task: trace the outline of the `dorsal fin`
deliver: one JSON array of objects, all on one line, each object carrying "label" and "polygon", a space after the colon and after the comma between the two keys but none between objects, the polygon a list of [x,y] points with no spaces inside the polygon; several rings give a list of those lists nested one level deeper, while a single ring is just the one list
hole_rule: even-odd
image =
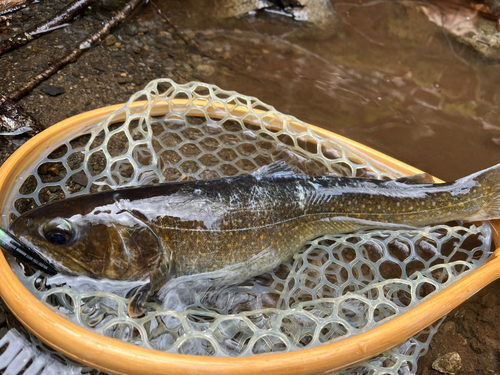
[{"label": "dorsal fin", "polygon": [[424,184],[434,184],[435,182],[433,176],[427,173],[419,173],[421,174],[410,175],[412,176],[407,176],[394,180],[397,182],[411,185]]},{"label": "dorsal fin", "polygon": [[263,166],[252,173],[252,175],[261,177],[268,176],[276,176],[293,175],[297,176],[298,175],[303,175],[301,176],[307,175],[297,167],[286,163],[284,160],[279,160],[267,165]]}]

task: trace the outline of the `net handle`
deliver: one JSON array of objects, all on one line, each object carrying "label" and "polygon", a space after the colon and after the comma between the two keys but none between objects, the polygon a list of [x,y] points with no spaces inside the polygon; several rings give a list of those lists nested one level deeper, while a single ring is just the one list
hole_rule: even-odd
[{"label": "net handle", "polygon": [[[27,291],[11,270],[4,256],[0,252],[0,294],[19,321],[45,343],[74,360],[107,372],[118,374],[176,374],[180,373],[229,374],[252,374],[264,372],[271,374],[314,374],[333,371],[374,356],[399,344],[423,329],[460,304],[488,284],[500,277],[500,247],[485,265],[406,313],[362,334],[318,347],[294,352],[237,358],[205,357],[167,353],[143,348],[91,332],[70,322],[46,306]],[[37,159],[37,150],[50,148],[54,144],[91,128],[121,106],[117,105],[84,113],[58,123],[31,139],[11,156],[0,169],[0,208],[4,205],[9,192],[18,176]],[[363,145],[362,152],[380,161],[386,163],[405,174],[414,174],[420,171]],[[500,246],[499,237],[500,221],[492,222],[494,228],[496,245]],[[312,127],[324,137],[336,139],[336,134]],[[169,108],[165,105],[153,110],[152,115],[160,115]],[[344,142],[356,148],[358,143],[339,137]],[[145,105],[138,102],[131,107]]]}]

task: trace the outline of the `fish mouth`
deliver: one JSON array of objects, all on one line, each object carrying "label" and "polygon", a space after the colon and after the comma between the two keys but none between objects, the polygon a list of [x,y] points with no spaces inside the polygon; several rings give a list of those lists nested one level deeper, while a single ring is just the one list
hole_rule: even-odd
[{"label": "fish mouth", "polygon": [[[20,242],[29,247],[41,255],[49,260],[55,269],[59,272],[70,275],[75,275],[75,276],[83,274],[87,276],[95,276],[84,264],[70,256],[66,253],[61,252],[56,249],[51,249],[51,252],[57,253],[57,257],[53,256],[48,252],[38,246],[34,244],[26,238],[22,236],[16,238],[18,238]],[[68,265],[62,265],[62,262],[56,258],[64,259],[66,263],[70,262],[72,268],[69,268]]]},{"label": "fish mouth", "polygon": [[58,272],[46,258],[41,253],[26,245],[11,233],[0,229],[0,246],[15,257],[52,276],[57,274]]}]

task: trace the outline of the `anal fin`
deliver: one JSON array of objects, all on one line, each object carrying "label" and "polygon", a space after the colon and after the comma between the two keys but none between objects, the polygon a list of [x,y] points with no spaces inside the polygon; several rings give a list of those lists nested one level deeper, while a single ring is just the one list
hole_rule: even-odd
[{"label": "anal fin", "polygon": [[[409,229],[414,229],[417,227],[396,223],[392,223],[380,222],[362,219],[347,217],[334,217],[321,220],[326,223],[326,225],[332,234],[343,233],[349,233],[367,229],[373,230],[376,229],[388,229],[392,230]],[[328,233],[326,230],[324,234]]]}]

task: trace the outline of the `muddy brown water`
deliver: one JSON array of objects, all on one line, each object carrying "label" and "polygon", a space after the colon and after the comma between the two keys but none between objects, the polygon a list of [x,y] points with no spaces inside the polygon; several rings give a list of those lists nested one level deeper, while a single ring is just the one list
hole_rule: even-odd
[{"label": "muddy brown water", "polygon": [[214,78],[214,82],[223,87],[256,96],[280,110],[358,141],[446,180],[454,179],[500,162],[500,118],[498,109],[500,76],[496,63],[481,60],[474,51],[457,43],[418,12],[410,12],[403,5],[383,2],[356,3],[334,2],[345,24],[339,35],[323,40],[310,40],[306,31],[302,37],[297,37],[297,25],[292,21],[285,22],[276,16],[249,16],[223,21],[214,20],[209,11],[211,2],[192,1],[177,11],[185,26],[195,31],[202,49],[215,54],[221,61],[240,68],[237,72]]},{"label": "muddy brown water", "polygon": [[[468,47],[463,46],[426,19],[419,11],[391,1],[332,1],[344,23],[338,34],[322,39],[305,29],[302,24],[289,18],[264,12],[222,20],[217,18],[216,1],[160,1],[159,5],[184,34],[200,46],[188,45],[168,27],[151,6],[142,7],[128,23],[115,32],[116,43],[98,45],[41,85],[20,102],[46,126],[85,111],[126,101],[131,94],[156,77],[169,77],[180,83],[196,80],[216,84],[223,88],[254,96],[284,112],[367,145],[445,180],[452,180],[500,162],[500,72],[498,62],[484,60]],[[462,369],[456,374],[500,374],[500,285],[497,281],[451,313],[432,342],[429,352],[420,360],[418,374],[438,374],[430,365],[436,358],[451,352],[458,352],[462,359]],[[0,57],[0,92],[5,94],[56,59],[67,53],[119,5],[119,1],[109,0],[90,9],[69,27],[45,36],[24,47]],[[55,0],[45,0],[13,14],[9,26],[0,24],[6,38],[52,14],[62,3]],[[22,136],[0,138],[0,164],[27,139]],[[41,89],[46,85],[57,85],[66,91],[58,96],[49,96]],[[0,332],[12,320],[0,319]]]}]

